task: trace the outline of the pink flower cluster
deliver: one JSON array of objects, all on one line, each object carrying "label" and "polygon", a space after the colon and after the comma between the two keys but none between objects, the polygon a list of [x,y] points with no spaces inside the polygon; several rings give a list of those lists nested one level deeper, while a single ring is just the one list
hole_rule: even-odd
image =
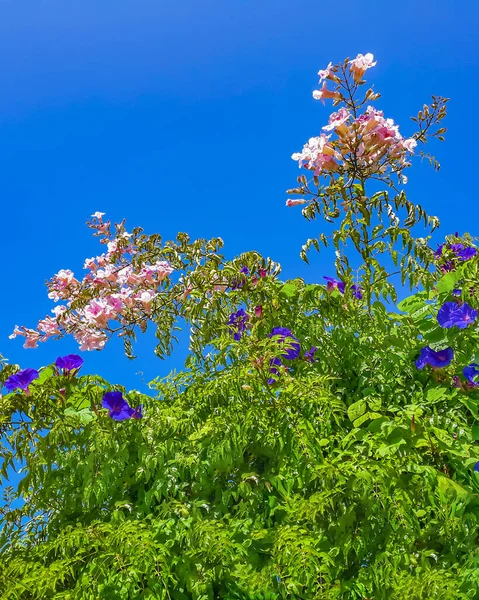
[{"label": "pink flower cluster", "polygon": [[[409,165],[408,155],[414,152],[417,143],[414,138],[403,138],[393,120],[384,117],[383,112],[369,106],[363,114],[357,116],[356,109],[352,113],[352,104],[345,101],[346,105],[331,114],[327,125],[322,128],[326,133],[310,138],[301,151],[293,154],[292,159],[298,162],[299,166],[313,171],[315,175],[334,172],[346,173],[354,179],[358,174],[360,168],[362,178],[387,172],[400,172]],[[330,63],[324,70],[319,71],[320,84],[323,80],[323,87],[313,93],[313,97],[319,99],[332,98],[336,100],[344,100],[340,90],[343,85],[335,73],[339,70]],[[349,71],[355,88],[362,83],[362,78],[366,70],[376,65],[373,55],[369,53],[364,56],[360,54],[353,60],[349,61]],[[335,91],[327,90],[325,78],[339,83]],[[287,200],[287,206],[293,206],[304,203],[304,201]],[[338,137],[331,139],[333,132]]]},{"label": "pink flower cluster", "polygon": [[93,215],[93,220],[88,225],[107,247],[107,252],[94,258],[87,259],[84,264],[87,274],[79,281],[71,270],[61,270],[48,282],[49,298],[56,302],[65,301],[52,310],[53,316],[47,316],[39,321],[36,329],[16,326],[10,338],[25,336],[24,348],[35,348],[39,342],[43,342],[52,337],[61,337],[66,334],[72,334],[80,346],[80,351],[102,349],[110,335],[121,328],[145,324],[152,311],[153,303],[158,296],[160,287],[174,270],[166,261],[157,260],[154,264],[143,263],[138,258],[137,247],[130,241],[131,235],[119,228],[113,238],[110,233],[110,222],[103,223],[103,213],[98,212]]}]

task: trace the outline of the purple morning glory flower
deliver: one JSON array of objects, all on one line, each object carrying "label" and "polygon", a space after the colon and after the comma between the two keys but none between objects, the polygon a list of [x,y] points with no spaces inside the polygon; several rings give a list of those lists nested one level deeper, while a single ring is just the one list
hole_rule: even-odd
[{"label": "purple morning glory flower", "polygon": [[335,279],[327,276],[322,277],[328,281],[326,288],[328,292],[332,292],[336,289],[338,289],[340,293],[344,294],[345,289],[345,285],[344,282]]},{"label": "purple morning glory flower", "polygon": [[75,370],[79,370],[85,361],[79,356],[75,354],[71,354],[63,357],[58,357],[55,362],[57,369],[68,373]]},{"label": "purple morning glory flower", "polygon": [[363,298],[362,291],[359,285],[353,284],[351,287],[352,292],[354,297],[360,300]]},{"label": "purple morning glory flower", "polygon": [[[280,373],[278,368],[275,367],[279,367],[282,365],[281,361],[277,358],[272,358],[270,361],[270,368],[269,372],[277,377],[279,377]],[[267,381],[268,385],[272,385],[276,383],[276,379],[270,377]]]},{"label": "purple morning glory flower", "polygon": [[311,363],[313,363],[316,361],[315,360],[314,356],[317,350],[317,347],[313,346],[312,345],[311,349],[305,352],[304,357],[305,360]]},{"label": "purple morning glory flower", "polygon": [[460,289],[454,289],[452,292],[453,295],[457,296],[461,296],[461,292],[462,293]]},{"label": "purple morning glory flower", "polygon": [[475,472],[479,472],[479,462],[476,462],[473,469]]},{"label": "purple morning glory flower", "polygon": [[143,414],[142,409],[143,411],[143,405],[141,405],[136,408],[135,407],[133,414],[132,412],[131,418],[135,419],[139,419],[143,418]]},{"label": "purple morning glory flower", "polygon": [[[290,360],[298,358],[300,351],[300,344],[296,337],[292,333],[289,329],[281,327],[276,327],[271,331],[270,338],[278,335],[278,342],[283,345],[286,341],[290,347],[280,355]],[[295,342],[292,342],[287,338],[291,338]]]},{"label": "purple morning glory flower", "polygon": [[435,351],[428,346],[421,349],[419,357],[415,362],[416,367],[419,369],[423,369],[426,365],[430,365],[431,367],[440,368],[448,366],[454,358],[454,354],[453,349],[449,347],[439,351]]},{"label": "purple morning glory flower", "polygon": [[479,382],[476,382],[475,379],[479,374],[479,369],[476,368],[479,367],[479,364],[473,363],[463,369],[463,375],[472,386],[475,387],[479,386]]},{"label": "purple morning glory flower", "polygon": [[4,386],[10,391],[14,391],[15,389],[19,389],[24,390],[28,395],[29,391],[29,386],[33,380],[38,378],[39,374],[37,370],[31,368],[27,368],[27,369],[19,371],[15,374],[11,376],[5,381]]},{"label": "purple morning glory flower", "polygon": [[464,245],[461,243],[457,243],[459,244],[449,244],[448,247],[452,252],[457,253],[462,251],[463,249],[464,251]]},{"label": "purple morning glory flower", "polygon": [[246,275],[249,275],[249,268],[247,266],[243,266],[240,271],[242,273]]},{"label": "purple morning glory flower", "polygon": [[236,312],[231,314],[228,321],[228,325],[230,325],[230,330],[233,335],[235,341],[239,341],[246,327],[247,320],[249,319],[249,315],[245,311],[244,309],[240,309]]},{"label": "purple morning glory flower", "polygon": [[440,244],[437,249],[434,253],[434,255],[436,258],[440,258],[442,255],[443,249],[445,244]]},{"label": "purple morning glory flower", "polygon": [[102,407],[107,409],[111,412],[109,416],[114,420],[121,421],[131,418],[135,411],[129,405],[126,400],[124,400],[121,392],[106,392],[103,397],[102,402]]},{"label": "purple morning glory flower", "polygon": [[444,328],[451,328],[456,326],[460,329],[464,329],[474,322],[478,315],[478,311],[473,309],[466,303],[464,303],[460,306],[455,302],[446,302],[438,311],[437,319],[440,326]]},{"label": "purple morning glory flower", "polygon": [[477,249],[472,247],[467,247],[469,248],[464,248],[458,251],[457,254],[458,258],[463,261],[466,261],[474,257],[477,253]]}]

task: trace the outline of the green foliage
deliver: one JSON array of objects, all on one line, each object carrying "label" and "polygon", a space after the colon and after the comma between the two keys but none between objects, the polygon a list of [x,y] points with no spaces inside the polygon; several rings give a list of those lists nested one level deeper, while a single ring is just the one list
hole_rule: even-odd
[{"label": "green foliage", "polygon": [[[330,237],[323,233],[305,243],[302,254],[306,261],[308,248],[334,245],[337,271],[345,285],[344,293],[298,279],[279,281],[280,266],[252,251],[229,261],[219,254],[221,240],[191,242],[186,233],[164,245],[160,237],[133,230],[141,261],[168,260],[181,277],[156,299],[150,316],[122,331],[129,357],[137,329],[146,330],[149,318],[155,323],[160,358],[170,352],[178,320],[191,328],[190,351],[184,371],[151,383],[151,396],[111,386],[100,377],[60,375],[47,366],[30,386],[30,395],[17,391],[0,397],[0,482],[4,487],[5,506],[0,510],[0,600],[147,600],[370,600],[479,600],[479,474],[473,467],[479,460],[479,389],[458,378],[464,367],[479,360],[478,327],[442,329],[435,316],[444,302],[465,301],[479,308],[479,261],[477,256],[442,275],[426,239],[413,237],[412,228],[421,222],[433,230],[439,223],[394,186],[389,174],[380,180],[386,189],[369,193],[359,166],[347,180],[333,173],[327,186],[301,176],[293,193],[314,198],[303,214],[338,224]],[[417,142],[431,136],[442,139],[446,99],[437,97],[417,115]],[[123,391],[131,406],[144,405],[144,419],[115,422],[101,406],[103,393],[112,389]],[[415,360],[426,345],[436,350],[452,347],[455,357],[447,368],[417,370]],[[274,327],[289,328],[301,345],[300,357],[284,359],[284,347],[269,336]],[[383,258],[396,266],[403,282],[423,288],[393,307],[397,295]],[[242,307],[248,316],[241,338],[235,342],[229,316]],[[347,245],[361,257],[360,280],[354,280]],[[21,470],[23,477],[16,490],[6,484],[12,469]],[[18,369],[2,362],[2,383]],[[354,297],[353,280],[361,283],[365,300]],[[471,244],[472,239],[452,237],[447,242]],[[313,345],[317,348],[314,362],[306,353]],[[378,96],[369,90],[361,103]]]},{"label": "green foliage", "polygon": [[[420,293],[399,303],[402,313],[390,313],[378,302],[368,311],[350,295],[326,294],[323,286],[266,278],[253,286],[249,281],[222,302],[203,333],[211,351],[189,357],[188,371],[154,382],[152,398],[132,392],[127,396],[131,405],[145,404],[143,421],[112,422],[99,403],[108,383],[93,377],[64,378],[45,368],[40,382],[32,384],[32,397],[17,393],[2,397],[2,416],[12,422],[5,435],[4,468],[16,457],[25,461],[24,476],[18,491],[26,501],[22,507],[7,506],[3,516],[1,599],[52,598],[86,599],[107,598],[379,598],[476,598],[479,573],[477,540],[479,476],[471,469],[479,457],[477,446],[479,392],[453,388],[450,375],[469,361],[470,348],[477,347],[476,332],[447,331],[447,336],[457,353],[449,372],[418,372],[413,361],[420,347],[424,321],[431,321],[442,293]],[[267,337],[277,324],[292,329],[305,352],[312,344],[320,348],[315,364],[300,358],[289,362],[274,385],[267,385],[270,358],[278,355],[278,346]],[[263,316],[251,319],[251,329],[235,344],[222,316],[235,298],[250,312],[264,298]]]}]

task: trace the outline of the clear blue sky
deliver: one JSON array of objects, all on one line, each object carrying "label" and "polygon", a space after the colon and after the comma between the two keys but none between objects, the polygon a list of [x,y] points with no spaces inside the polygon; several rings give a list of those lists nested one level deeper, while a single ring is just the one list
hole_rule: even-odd
[{"label": "clear blue sky", "polygon": [[[303,242],[321,231],[321,222],[305,223],[299,210],[284,208],[286,188],[293,186],[299,169],[290,157],[310,136],[317,135],[330,112],[311,97],[320,67],[359,53],[373,52],[379,62],[367,79],[384,95],[377,105],[400,124],[405,136],[413,130],[408,119],[432,93],[451,97],[447,143],[433,148],[443,165],[439,175],[421,164],[410,172],[409,196],[442,219],[444,233],[469,230],[476,235],[474,171],[476,167],[476,101],[478,93],[479,51],[477,40],[478,0],[371,2],[345,0],[336,5],[318,0],[184,0],[178,3],[151,0],[0,0],[1,93],[0,98],[0,194],[3,210],[3,293],[0,300],[0,352],[23,367],[38,367],[78,348],[74,340],[44,343],[39,350],[23,350],[21,341],[7,339],[15,323],[32,326],[52,308],[43,282],[62,267],[81,273],[84,258],[100,252],[83,223],[96,209],[107,213],[114,221],[126,217],[130,228],[139,224],[170,239],[180,230],[200,237],[223,236],[228,256],[253,248],[283,264],[285,277],[302,276],[315,283],[333,272],[330,256],[314,257],[309,268],[297,256]],[[113,382],[141,388],[138,370],[149,380],[181,365],[181,353],[163,363],[152,355],[154,340],[147,338],[138,346],[139,360],[130,363],[123,355],[121,344],[111,344],[101,353],[85,353],[85,372],[98,372]]]}]

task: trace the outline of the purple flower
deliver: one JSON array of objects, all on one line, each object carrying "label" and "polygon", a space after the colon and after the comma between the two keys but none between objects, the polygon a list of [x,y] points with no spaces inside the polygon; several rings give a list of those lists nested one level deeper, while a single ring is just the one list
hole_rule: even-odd
[{"label": "purple flower", "polygon": [[454,270],[455,266],[453,261],[449,261],[444,264],[440,266],[440,268],[441,272],[445,273]]},{"label": "purple flower", "polygon": [[254,310],[255,314],[256,317],[259,318],[262,316],[263,308],[261,305],[257,305],[259,306],[255,306]]},{"label": "purple flower", "polygon": [[317,350],[317,347],[313,346],[312,345],[311,349],[305,352],[304,357],[305,360],[311,363],[313,363],[316,361],[315,360],[314,356]]},{"label": "purple flower", "polygon": [[464,248],[458,251],[457,254],[458,258],[463,261],[466,261],[474,257],[477,253],[477,249],[472,247],[467,247],[469,248]]},{"label": "purple flower", "polygon": [[59,371],[68,372],[68,373],[75,370],[79,370],[85,361],[79,356],[75,354],[71,354],[63,357],[58,357],[55,362],[55,365]]},{"label": "purple flower", "polygon": [[452,252],[457,253],[462,251],[463,249],[464,251],[464,245],[460,243],[456,244],[449,244],[448,247]]},{"label": "purple flower", "polygon": [[326,288],[328,292],[332,292],[336,289],[338,289],[340,293],[344,294],[345,289],[345,285],[344,282],[335,279],[330,277],[325,276],[322,278],[326,279],[328,283],[327,282]]},{"label": "purple flower", "polygon": [[109,416],[114,420],[121,421],[131,418],[135,411],[129,405],[126,400],[124,400],[121,392],[106,392],[103,397],[102,402],[102,407],[108,409],[110,412]]},{"label": "purple flower", "polygon": [[240,271],[242,273],[246,275],[249,275],[249,268],[247,266],[243,266]]},{"label": "purple flower", "polygon": [[5,381],[4,385],[9,391],[13,391],[16,389],[20,389],[24,390],[28,395],[29,391],[29,386],[33,380],[38,378],[39,374],[37,370],[30,368],[26,368],[28,369],[18,371],[17,373],[11,376]]},{"label": "purple flower", "polygon": [[462,293],[460,289],[454,289],[452,292],[453,295],[457,296],[461,296],[461,292]]},{"label": "purple flower", "polygon": [[476,462],[473,469],[475,472],[479,472],[479,462]]},{"label": "purple flower", "polygon": [[360,300],[363,298],[362,291],[359,285],[353,284],[351,287],[352,292],[354,297]]},{"label": "purple flower", "polygon": [[138,419],[139,419],[143,418],[143,414],[142,409],[143,411],[143,405],[141,405],[136,408],[135,407],[133,414],[132,412],[131,418]]},{"label": "purple flower", "polygon": [[239,309],[236,313],[232,313],[229,318],[228,325],[230,325],[230,330],[233,335],[235,341],[239,341],[246,327],[246,323],[249,318],[249,316],[244,309]]},{"label": "purple flower", "polygon": [[443,249],[445,244],[440,244],[437,249],[434,253],[434,255],[436,258],[440,258],[442,255]]},{"label": "purple flower", "polygon": [[[277,377],[279,377],[280,373],[278,368],[275,367],[279,367],[282,365],[281,361],[277,358],[272,358],[270,361],[270,367],[269,372]],[[276,379],[274,378],[269,378],[267,382],[269,384],[267,385],[272,385],[276,383]]]},{"label": "purple flower", "polygon": [[[292,333],[289,329],[281,327],[276,327],[271,331],[270,338],[278,335],[278,341],[281,345],[288,344],[289,348],[285,349],[285,351],[280,355],[290,360],[298,358],[300,351],[300,344],[296,337]],[[287,338],[291,338],[294,342],[291,341]]]},{"label": "purple flower", "polygon": [[475,387],[479,386],[479,382],[477,382],[474,380],[478,375],[479,377],[479,369],[475,368],[479,366],[479,364],[473,363],[463,369],[463,374],[464,376],[470,384],[471,386]]},{"label": "purple flower", "polygon": [[454,358],[454,354],[453,349],[449,347],[439,351],[435,351],[428,346],[421,349],[419,357],[415,362],[416,367],[419,369],[423,369],[426,365],[430,365],[431,367],[440,368],[448,366]]},{"label": "purple flower", "polygon": [[438,311],[437,319],[440,326],[444,328],[451,328],[456,326],[460,329],[463,329],[474,322],[478,315],[478,311],[473,309],[466,303],[464,303],[460,306],[455,302],[446,302]]}]

